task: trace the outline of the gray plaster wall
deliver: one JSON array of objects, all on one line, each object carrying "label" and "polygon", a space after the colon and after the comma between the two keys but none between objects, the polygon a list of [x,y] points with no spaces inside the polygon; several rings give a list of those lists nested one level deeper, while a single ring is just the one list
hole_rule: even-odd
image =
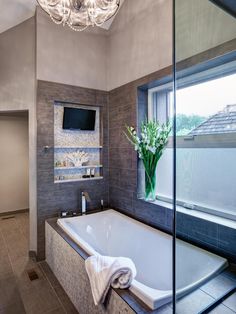
[{"label": "gray plaster wall", "polygon": [[1,110],[27,110],[34,105],[35,93],[35,18],[30,18],[30,19],[0,34],[0,50],[1,54],[0,63],[0,106]]},{"label": "gray plaster wall", "polygon": [[[171,65],[173,48],[172,37],[172,0],[126,0],[122,6],[113,23],[109,31],[108,44],[107,88],[109,91],[115,88]],[[176,0],[176,52],[177,60],[183,60],[231,40],[235,38],[236,27],[234,18],[223,11],[209,1],[203,0]]]},{"label": "gray plaster wall", "polygon": [[106,90],[107,82],[107,75],[106,71],[107,63],[107,33],[106,31],[96,27],[82,32],[77,32],[73,31],[66,26],[58,25],[52,22],[48,15],[39,8],[38,7],[36,12],[37,22],[37,79],[61,83],[76,86]]},{"label": "gray plaster wall", "polygon": [[126,0],[122,6],[113,23],[109,31],[108,44],[108,65],[107,69],[108,81],[107,88],[109,91],[117,87],[135,80],[156,71],[166,67],[172,64],[172,0]]},{"label": "gray plaster wall", "polygon": [[29,127],[29,195],[30,217],[30,240],[29,249],[35,251],[37,248],[37,235],[36,230],[37,226],[36,199],[36,109],[35,103],[36,87],[36,82],[35,59],[36,52],[35,39],[35,16],[18,25],[0,34],[0,112],[23,111],[28,111]]},{"label": "gray plaster wall", "polygon": [[186,59],[204,51],[213,48],[230,40],[235,39],[236,27],[235,19],[210,1],[200,0],[176,0],[176,55],[177,61]]},{"label": "gray plaster wall", "polygon": [[29,165],[28,154],[29,150],[28,129],[28,119],[27,115],[19,115],[18,113],[4,114],[0,114],[0,145],[1,149],[0,160],[0,171],[1,175],[0,186],[0,213],[14,211],[29,208]]},{"label": "gray plaster wall", "polygon": [[99,89],[108,91],[112,89],[168,66],[172,63],[172,0],[125,0],[114,20],[113,24],[109,30],[98,28],[91,28],[82,32],[73,32],[67,27],[60,25],[55,25],[48,16],[41,9],[37,8],[37,79],[42,80],[49,81],[84,87]]}]

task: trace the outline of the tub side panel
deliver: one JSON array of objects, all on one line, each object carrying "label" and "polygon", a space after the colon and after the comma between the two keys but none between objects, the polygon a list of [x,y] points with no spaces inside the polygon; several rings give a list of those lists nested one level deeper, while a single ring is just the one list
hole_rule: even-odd
[{"label": "tub side panel", "polygon": [[108,298],[106,306],[94,306],[89,280],[85,268],[84,260],[61,236],[46,222],[46,261],[66,292],[80,314],[106,314],[122,313],[129,314],[133,314],[135,313],[119,295],[112,289]]}]

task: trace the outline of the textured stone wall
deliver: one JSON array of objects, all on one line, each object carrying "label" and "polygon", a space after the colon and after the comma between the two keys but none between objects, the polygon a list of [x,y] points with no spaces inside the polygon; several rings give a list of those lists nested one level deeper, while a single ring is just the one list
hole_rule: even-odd
[{"label": "textured stone wall", "polygon": [[[43,81],[38,81],[37,96],[37,223],[38,227],[37,236],[37,253],[38,259],[44,259],[45,253],[45,232],[44,223],[46,219],[57,215],[60,210],[65,209],[81,209],[81,191],[87,191],[91,197],[91,201],[88,205],[88,210],[92,209],[99,208],[101,199],[105,200],[103,205],[108,206],[108,117],[107,92],[96,90]],[[101,180],[54,184],[54,100],[61,101],[79,103],[88,106],[95,106],[100,108],[100,124],[101,128],[100,137],[100,142],[103,147],[101,154],[101,162],[104,166],[102,171],[104,179]],[[51,148],[47,151],[43,150],[46,145]]]},{"label": "textured stone wall", "polygon": [[[91,106],[85,106],[77,104],[57,103],[54,107],[54,145],[58,147],[75,147],[92,146],[90,147],[96,146],[96,147],[100,145],[100,127],[99,108]],[[94,131],[68,130],[62,128],[63,122],[64,107],[72,108],[83,109],[87,110],[88,109],[96,111],[96,116],[95,127]]]},{"label": "textured stone wall", "polygon": [[80,314],[96,313],[97,314],[109,314],[120,313],[133,314],[135,313],[123,299],[111,288],[104,305],[95,306],[93,300],[89,279],[87,275],[83,258],[47,223],[46,226],[46,260],[47,262],[73,303]]},{"label": "textured stone wall", "polygon": [[[100,163],[100,134],[100,112],[99,107],[87,106],[77,104],[61,103],[56,103],[54,107],[54,163],[56,167],[56,162],[62,162],[66,160],[69,154],[77,152],[84,152],[88,154],[88,162],[84,165],[99,165]],[[69,130],[62,127],[63,123],[64,107],[95,110],[96,111],[95,126],[94,131],[80,130]],[[82,175],[85,174],[87,169],[79,169],[75,167],[71,169],[62,169],[65,167],[63,167],[55,168],[55,180],[58,180],[61,175],[67,179],[81,179]],[[100,168],[95,168],[91,167],[95,172],[95,176],[100,176]],[[91,147],[97,147],[92,149]]]}]

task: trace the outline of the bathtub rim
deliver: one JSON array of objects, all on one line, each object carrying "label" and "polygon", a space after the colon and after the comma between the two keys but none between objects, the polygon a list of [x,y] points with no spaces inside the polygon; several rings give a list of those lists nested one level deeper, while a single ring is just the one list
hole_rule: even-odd
[{"label": "bathtub rim", "polygon": [[[144,303],[142,300],[137,297],[138,293],[134,294],[131,289],[127,289],[123,290],[119,289],[115,289],[111,287],[111,289],[121,297],[135,313],[140,314],[148,313],[149,314],[154,313],[161,309],[172,308],[169,304],[162,303],[165,305],[153,310],[151,308],[153,304],[148,305],[147,306],[148,302]],[[57,222],[60,217],[53,217],[45,220],[45,224],[48,223],[81,257],[85,260],[90,256],[76,241],[71,238],[69,234],[64,231],[63,229]],[[165,230],[165,228],[160,228],[156,225],[150,224],[146,222],[141,219],[137,219],[131,214],[129,214],[122,210],[114,208],[105,208],[107,209],[88,211],[87,215],[103,212],[109,210],[113,210],[118,213],[126,216],[152,228],[173,236],[173,234],[169,231]],[[226,257],[214,251],[196,244],[189,241],[188,244],[195,246],[199,248],[210,252],[210,253],[226,259]],[[219,274],[226,266],[218,269],[214,274],[211,274],[207,280],[211,280],[215,276]],[[177,299],[178,299],[185,295],[185,288],[177,291]],[[172,296],[171,299],[163,293],[162,300],[163,302],[165,299],[172,300]],[[186,240],[178,236],[178,239],[181,241],[186,242]],[[197,287],[189,290],[189,294]],[[200,284],[204,284],[204,279]],[[78,217],[82,216],[80,213]],[[227,265],[231,263],[227,263]]]},{"label": "bathtub rim", "polygon": [[[135,284],[130,286],[129,291],[133,293],[136,298],[138,298],[138,302],[144,303],[150,311],[154,311],[159,309],[164,305],[172,301],[172,290],[160,290],[149,287],[135,279],[134,280]],[[202,285],[216,276],[229,266],[229,264],[226,258],[207,250],[206,251],[211,255],[215,255],[222,259],[222,263],[215,269],[211,271],[208,275],[201,278],[197,281],[177,290],[176,293],[176,298],[178,299],[193,291],[198,288]],[[71,239],[73,241],[85,252],[87,256],[97,254],[97,251],[80,236],[77,235],[72,228],[69,227],[69,234],[64,224],[62,224],[70,219],[70,218],[62,218],[57,219],[57,224]],[[103,211],[97,211],[89,214],[96,214],[107,211],[114,212],[122,216],[125,216],[130,219],[133,220],[139,224],[143,224],[151,229],[155,229],[161,232],[167,233],[163,231],[153,227],[141,221],[135,219],[131,216],[127,215],[121,211],[111,208],[109,208]],[[206,249],[204,249],[193,244],[185,241],[179,238],[178,241],[183,242],[190,246],[194,246],[198,250],[202,251]],[[79,239],[79,243],[76,241],[76,238]],[[158,302],[159,306],[156,308]],[[158,297],[158,301],[156,300]]]},{"label": "bathtub rim", "polygon": [[[161,290],[152,288],[142,283],[135,279],[134,279],[132,284],[129,289],[138,299],[139,301],[144,303],[149,309],[149,311],[154,311],[159,309],[167,303],[171,302],[172,298],[172,290]],[[66,224],[72,217],[62,218],[57,219],[57,225],[80,247],[85,251],[88,256],[95,255],[99,253],[87,242],[73,230],[70,226],[66,226]],[[150,226],[142,223],[142,222],[134,220],[134,219],[120,212],[110,208],[105,210],[123,217],[124,216],[131,220],[141,225],[145,225],[149,229],[154,229]],[[75,218],[82,218],[87,216],[81,216]],[[161,233],[165,233],[163,231],[157,230]],[[97,212],[93,214],[98,214],[102,212]],[[158,308],[156,306],[158,302]]]}]

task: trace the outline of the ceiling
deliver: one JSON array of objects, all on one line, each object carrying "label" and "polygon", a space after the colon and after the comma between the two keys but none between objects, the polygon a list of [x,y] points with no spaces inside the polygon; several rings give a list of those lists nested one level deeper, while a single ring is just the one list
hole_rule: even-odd
[{"label": "ceiling", "polygon": [[224,10],[230,14],[234,17],[236,18],[236,1],[234,0],[209,0],[214,3]]},{"label": "ceiling", "polygon": [[[1,33],[17,25],[31,17],[35,14],[36,4],[37,6],[37,1],[35,0],[0,0],[0,33]],[[109,29],[114,19],[114,17],[105,23],[104,22],[103,28],[108,29]],[[121,0],[121,5],[123,4],[124,0]]]},{"label": "ceiling", "polygon": [[36,0],[0,0],[0,33],[1,33],[12,27],[13,27],[31,17],[34,15],[36,6]]}]

